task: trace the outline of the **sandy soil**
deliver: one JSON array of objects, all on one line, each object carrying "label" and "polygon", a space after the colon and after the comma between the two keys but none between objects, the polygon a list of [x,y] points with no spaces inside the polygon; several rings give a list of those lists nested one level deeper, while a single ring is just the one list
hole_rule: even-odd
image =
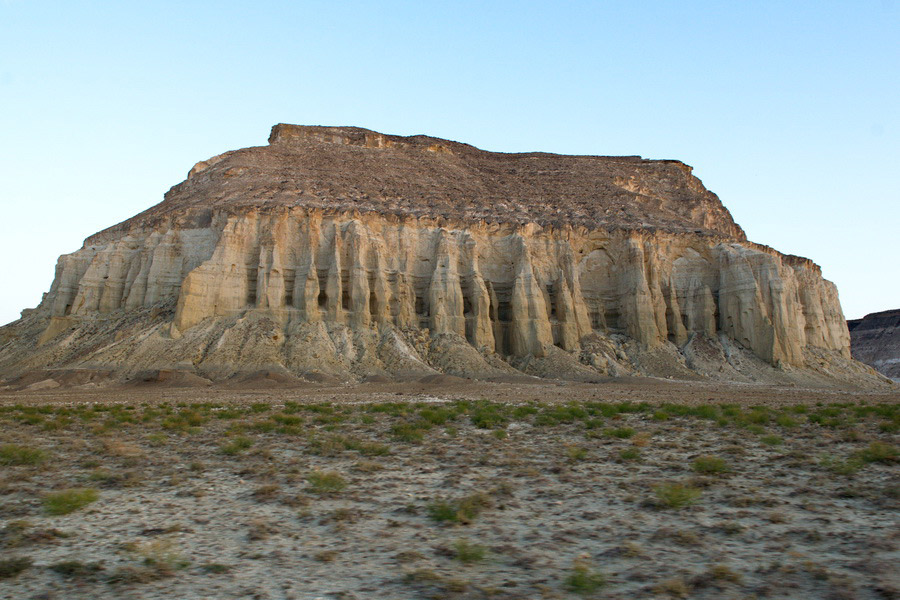
[{"label": "sandy soil", "polygon": [[596,384],[467,383],[450,378],[423,383],[257,390],[140,388],[60,390],[0,395],[0,598],[297,598],[898,598],[899,487],[897,458],[900,394],[847,392],[635,380]]}]

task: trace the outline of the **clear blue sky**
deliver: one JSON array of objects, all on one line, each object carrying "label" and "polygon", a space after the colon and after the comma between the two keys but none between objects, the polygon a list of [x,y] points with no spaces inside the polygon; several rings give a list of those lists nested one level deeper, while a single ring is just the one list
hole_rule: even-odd
[{"label": "clear blue sky", "polygon": [[230,149],[264,144],[272,123],[355,125],[393,134],[431,134],[498,151],[540,151],[682,159],[718,195],[754,241],[814,259],[838,286],[847,317],[900,306],[900,51],[900,4],[885,0],[790,2],[389,2],[46,2],[35,0],[0,0],[0,277],[0,323],[16,319],[21,308],[35,306],[50,285],[57,255],[78,249],[86,236],[151,206],[198,161]]}]

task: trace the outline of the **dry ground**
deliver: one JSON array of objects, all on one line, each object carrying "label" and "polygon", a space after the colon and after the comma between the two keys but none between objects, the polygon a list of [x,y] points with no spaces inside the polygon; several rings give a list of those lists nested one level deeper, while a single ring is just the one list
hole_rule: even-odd
[{"label": "dry ground", "polygon": [[597,384],[464,384],[444,382],[260,391],[133,389],[68,390],[0,396],[0,598],[89,599],[114,598],[498,598],[897,598],[900,486],[897,475],[898,395],[677,383],[650,380]]}]

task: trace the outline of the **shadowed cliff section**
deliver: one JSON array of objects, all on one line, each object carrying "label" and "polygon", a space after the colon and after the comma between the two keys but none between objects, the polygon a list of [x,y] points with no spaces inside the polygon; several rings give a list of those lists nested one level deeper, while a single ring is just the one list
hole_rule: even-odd
[{"label": "shadowed cliff section", "polygon": [[895,380],[900,382],[900,308],[866,315],[863,319],[849,320],[848,325],[851,338],[851,351],[854,358],[873,367],[881,373]]},{"label": "shadowed cliff section", "polygon": [[[749,242],[719,200],[680,162],[624,157],[565,156],[541,153],[502,154],[428,136],[396,137],[358,128],[275,125],[267,146],[229,152],[196,164],[185,181],[169,190],[161,204],[87,239],[83,248],[60,258],[51,288],[38,308],[0,330],[0,371],[8,378],[46,369],[98,369],[120,379],[176,370],[217,382],[264,371],[279,381],[297,381],[434,378],[437,374],[484,379],[529,376],[586,380],[631,375],[813,385],[884,385],[875,371],[850,359],[849,336],[836,291],[813,262]],[[166,381],[194,380],[166,375]]]}]

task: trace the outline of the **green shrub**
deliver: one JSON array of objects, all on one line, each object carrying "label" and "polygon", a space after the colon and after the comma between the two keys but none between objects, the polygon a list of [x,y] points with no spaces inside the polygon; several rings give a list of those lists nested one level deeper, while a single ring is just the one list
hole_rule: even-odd
[{"label": "green shrub", "polygon": [[508,411],[505,406],[500,404],[484,402],[478,402],[470,408],[470,417],[472,424],[479,428],[486,429],[492,429],[505,427],[509,420]]},{"label": "green shrub", "polygon": [[704,455],[696,458],[692,463],[692,467],[695,472],[707,474],[713,474],[729,472],[731,470],[726,461],[720,457],[709,455]]},{"label": "green shrub", "polygon": [[603,432],[609,437],[613,437],[617,438],[624,439],[630,438],[634,436],[636,432],[633,428],[627,427],[608,429]]},{"label": "green shrub", "polygon": [[897,460],[898,450],[893,446],[884,442],[874,441],[867,448],[862,450],[857,453],[858,458],[867,463],[876,462],[892,462]]},{"label": "green shrub", "polygon": [[852,457],[845,460],[842,460],[832,456],[825,456],[820,460],[820,465],[824,468],[836,474],[844,476],[851,476],[861,469],[865,464],[862,459],[856,457]]},{"label": "green shrub", "polygon": [[785,414],[781,414],[776,417],[775,422],[780,426],[787,428],[792,428],[798,426],[798,421],[789,415]]},{"label": "green shrub", "polygon": [[439,499],[427,505],[427,511],[430,518],[438,523],[451,522],[465,524],[474,520],[483,510],[491,505],[490,497],[483,493],[476,493],[457,499]]},{"label": "green shrub", "polygon": [[0,465],[10,466],[19,465],[36,465],[44,462],[47,458],[47,453],[40,449],[27,447],[14,444],[7,444],[0,447]]},{"label": "green shrub", "polygon": [[424,438],[425,432],[431,425],[429,422],[424,421],[413,423],[401,423],[393,426],[390,431],[393,437],[398,441],[412,443],[421,442]]},{"label": "green shrub", "polygon": [[587,457],[588,451],[586,448],[579,446],[574,445],[570,445],[566,447],[566,454],[569,460],[573,462],[584,460]]},{"label": "green shrub", "polygon": [[476,544],[464,539],[459,539],[454,544],[454,558],[464,563],[472,563],[482,561],[486,556],[487,550],[483,545]]},{"label": "green shrub", "polygon": [[566,578],[564,584],[567,590],[576,594],[586,596],[594,595],[601,588],[606,584],[606,578],[602,573],[592,570],[586,565],[578,563],[573,566],[572,572]]},{"label": "green shrub", "polygon": [[575,405],[554,405],[544,408],[536,417],[534,423],[540,426],[553,426],[562,423],[571,423],[577,420],[585,419],[589,416],[587,411],[582,407]]},{"label": "green shrub", "polygon": [[771,419],[771,416],[765,408],[754,408],[744,416],[747,423],[758,425],[764,425],[769,423]]},{"label": "green shrub", "polygon": [[224,446],[221,448],[222,453],[229,455],[236,455],[253,446],[253,440],[244,436],[237,436]]},{"label": "green shrub", "polygon": [[653,490],[659,502],[662,506],[675,509],[679,509],[693,504],[698,500],[702,493],[699,489],[679,483],[665,483],[654,487]]},{"label": "green shrub", "polygon": [[46,512],[51,515],[63,515],[68,514],[86,506],[91,503],[99,499],[99,492],[93,488],[74,488],[48,494],[44,499],[44,507]]},{"label": "green shrub", "polygon": [[437,408],[427,408],[420,411],[419,416],[424,420],[434,425],[445,425],[448,421],[453,420],[458,416],[458,412],[446,407],[439,407]]},{"label": "green shrub", "polygon": [[513,417],[517,419],[523,419],[528,416],[538,413],[538,408],[534,406],[530,405],[521,405],[513,408]]},{"label": "green shrub", "polygon": [[324,472],[322,471],[313,471],[307,475],[306,479],[310,486],[310,491],[314,493],[323,494],[337,493],[344,489],[347,485],[346,481],[339,473],[331,471]]},{"label": "green shrub", "polygon": [[631,447],[621,450],[619,453],[619,455],[622,460],[632,461],[637,461],[641,460],[641,451],[637,448]]},{"label": "green shrub", "polygon": [[760,438],[761,442],[767,445],[774,446],[783,445],[783,440],[780,436],[776,435],[765,435]]},{"label": "green shrub", "polygon": [[392,452],[389,446],[380,443],[363,441],[352,438],[344,438],[344,445],[347,450],[355,451],[364,456],[383,456],[388,455]]}]

